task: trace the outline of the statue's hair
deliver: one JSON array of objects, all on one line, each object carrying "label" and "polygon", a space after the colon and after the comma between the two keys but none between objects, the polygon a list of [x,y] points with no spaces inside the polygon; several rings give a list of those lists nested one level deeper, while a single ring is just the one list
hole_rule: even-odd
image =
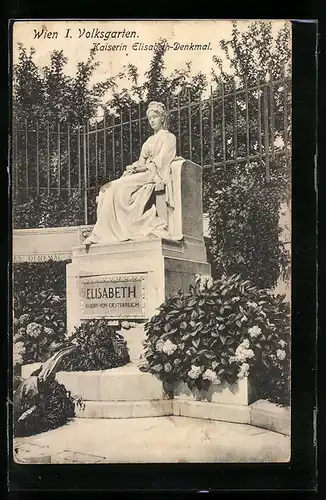
[{"label": "statue's hair", "polygon": [[146,113],[147,118],[148,118],[149,112],[152,111],[160,115],[163,120],[163,128],[167,129],[168,125],[168,112],[164,104],[160,102],[156,101],[153,101],[149,103]]}]

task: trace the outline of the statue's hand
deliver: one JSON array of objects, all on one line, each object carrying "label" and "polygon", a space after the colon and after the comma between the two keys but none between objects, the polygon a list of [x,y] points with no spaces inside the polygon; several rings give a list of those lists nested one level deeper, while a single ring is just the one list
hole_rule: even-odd
[{"label": "statue's hand", "polygon": [[137,166],[134,164],[127,166],[125,171],[128,175],[136,172],[136,170]]}]

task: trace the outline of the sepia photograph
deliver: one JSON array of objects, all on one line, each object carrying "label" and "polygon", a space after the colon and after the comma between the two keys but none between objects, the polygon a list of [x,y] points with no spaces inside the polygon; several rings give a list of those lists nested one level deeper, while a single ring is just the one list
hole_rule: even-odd
[{"label": "sepia photograph", "polygon": [[12,200],[12,270],[13,460],[19,464],[252,463],[288,463],[291,458],[291,366],[292,27],[288,20],[178,20],[26,20],[13,22],[12,49],[12,125],[11,148]]}]

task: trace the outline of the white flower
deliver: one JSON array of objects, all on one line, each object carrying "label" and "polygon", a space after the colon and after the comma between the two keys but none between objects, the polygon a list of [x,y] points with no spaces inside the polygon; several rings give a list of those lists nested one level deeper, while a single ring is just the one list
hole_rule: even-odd
[{"label": "white flower", "polygon": [[156,349],[158,352],[162,352],[164,344],[164,341],[162,340],[158,340],[156,344]]},{"label": "white flower", "polygon": [[244,339],[244,340],[237,348],[235,352],[235,356],[233,358],[233,356],[229,358],[230,362],[236,361],[239,362],[244,363],[246,360],[254,357],[254,353],[253,350],[249,349],[250,343],[248,339]]},{"label": "white flower", "polygon": [[42,331],[42,327],[40,324],[33,322],[28,324],[26,329],[27,335],[31,336],[31,337],[35,338],[39,337]]},{"label": "white flower", "polygon": [[56,302],[60,302],[61,301],[61,297],[57,295],[53,295],[52,297],[52,301],[56,303]]},{"label": "white flower", "polygon": [[199,286],[200,291],[204,291],[206,288],[206,286],[209,290],[213,286],[214,282],[211,276],[209,275],[196,275],[196,282]]},{"label": "white flower", "polygon": [[241,345],[246,349],[248,349],[250,345],[250,343],[248,339],[244,339]]},{"label": "white flower", "polygon": [[214,382],[217,380],[217,376],[215,372],[213,370],[207,369],[203,374],[203,379],[206,379],[211,381]]},{"label": "white flower", "polygon": [[164,368],[166,372],[170,372],[172,369],[172,365],[169,363],[165,363],[164,366]]},{"label": "white flower", "polygon": [[29,316],[28,314],[24,314],[20,316],[19,318],[19,322],[23,327],[25,322],[26,324],[29,320]]},{"label": "white flower", "polygon": [[147,368],[148,366],[148,362],[146,358],[142,356],[141,357],[139,361],[138,366],[140,368]]},{"label": "white flower", "polygon": [[243,362],[247,361],[246,360],[246,356],[244,352],[240,351],[238,351],[237,353],[236,351],[236,355],[235,357],[236,361]]},{"label": "white flower", "polygon": [[54,330],[51,328],[45,327],[44,329],[44,333],[47,335],[52,335],[54,334]]},{"label": "white flower", "polygon": [[249,349],[245,351],[245,355],[247,359],[250,359],[254,357],[254,353],[253,350]]},{"label": "white flower", "polygon": [[287,344],[284,340],[280,340],[278,343],[281,347],[285,347]]},{"label": "white flower", "polygon": [[286,352],[283,350],[278,349],[276,352],[276,355],[279,360],[284,360],[286,357]]},{"label": "white flower", "polygon": [[192,365],[191,370],[188,371],[188,376],[193,379],[197,379],[200,375],[201,371],[201,368],[195,365]]},{"label": "white flower", "polygon": [[251,338],[255,338],[261,334],[261,330],[260,327],[256,326],[254,326],[250,328],[249,327],[248,332]]},{"label": "white flower", "polygon": [[244,362],[241,366],[237,376],[238,376],[239,380],[240,379],[247,377],[249,373],[249,364],[245,363]]},{"label": "white flower", "polygon": [[233,297],[232,300],[233,303],[238,302],[240,299],[240,297]]},{"label": "white flower", "polygon": [[176,349],[177,349],[177,345],[173,344],[170,340],[166,340],[168,341],[165,341],[162,347],[163,352],[169,355],[173,354]]},{"label": "white flower", "polygon": [[23,354],[24,354],[26,350],[25,346],[23,342],[17,342],[13,344],[13,365],[20,364],[24,363],[23,362]]},{"label": "white flower", "polygon": [[212,277],[209,277],[206,284],[207,288],[210,289],[213,287],[214,283],[214,281]]}]

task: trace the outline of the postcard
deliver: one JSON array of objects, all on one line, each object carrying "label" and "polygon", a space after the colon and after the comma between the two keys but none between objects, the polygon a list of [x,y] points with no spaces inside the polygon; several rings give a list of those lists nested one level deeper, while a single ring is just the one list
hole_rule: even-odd
[{"label": "postcard", "polygon": [[289,462],[291,445],[291,237],[292,25],[287,20],[178,20],[26,20],[13,23],[12,84],[12,210],[13,232],[13,447],[16,464],[130,463],[256,463]]}]

